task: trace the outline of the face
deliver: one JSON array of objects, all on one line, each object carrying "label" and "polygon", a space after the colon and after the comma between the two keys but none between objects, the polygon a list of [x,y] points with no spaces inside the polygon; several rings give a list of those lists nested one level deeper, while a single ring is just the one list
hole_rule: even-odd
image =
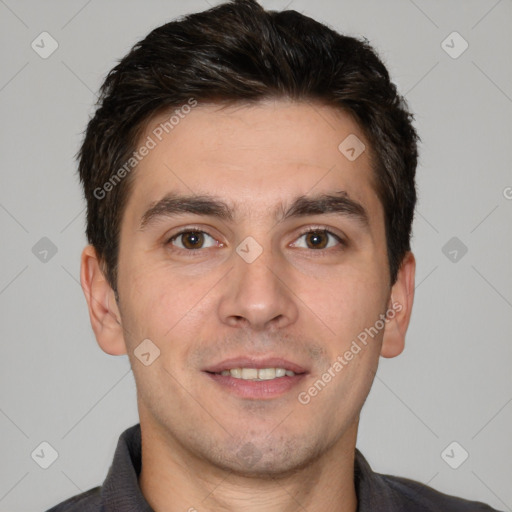
[{"label": "face", "polygon": [[[122,333],[137,384],[140,419],[173,447],[202,461],[243,474],[278,474],[306,465],[355,433],[359,414],[374,378],[385,329],[391,329],[392,320],[382,329],[383,318],[391,303],[383,208],[375,192],[368,150],[351,160],[337,146],[352,133],[369,148],[361,129],[348,115],[325,106],[269,100],[253,106],[198,105],[159,141],[154,131],[169,115],[152,120],[140,143],[150,135],[156,144],[138,165],[121,226],[118,279],[119,305]],[[143,340],[146,354],[147,366],[134,355]]]}]

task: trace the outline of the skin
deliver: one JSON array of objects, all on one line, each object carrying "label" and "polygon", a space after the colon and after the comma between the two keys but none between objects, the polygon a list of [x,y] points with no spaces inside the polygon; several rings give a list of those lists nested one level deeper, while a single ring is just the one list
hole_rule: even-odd
[{"label": "skin", "polygon": [[[375,192],[368,149],[351,162],[337,149],[340,142],[353,133],[370,148],[361,130],[350,116],[327,106],[270,100],[250,106],[197,105],[138,165],[121,226],[118,282],[119,304],[103,274],[93,246],[83,250],[81,278],[93,329],[100,347],[109,354],[128,354],[135,378],[142,435],[142,469],[139,480],[143,494],[155,511],[293,511],[300,510],[354,512],[357,507],[353,469],[359,414],[370,389],[380,356],[393,358],[402,352],[413,303],[415,262],[412,252],[405,256],[396,283],[391,287],[387,257],[383,208]],[[271,399],[244,399],[231,394],[201,371],[208,365],[242,354],[273,354],[307,367],[308,373],[292,391]],[[276,222],[272,210],[281,202],[288,203],[299,194],[327,193],[341,189],[365,207],[370,222],[367,231],[354,218],[331,214],[315,215]],[[139,222],[144,212],[167,192],[215,195],[234,207],[234,222],[190,214],[160,218],[141,231]],[[306,406],[298,401],[297,394],[311,387],[364,329],[371,327],[393,302],[401,305],[400,311]],[[187,250],[184,237],[166,243],[181,227],[205,230],[204,248]],[[333,238],[321,239],[328,247],[318,249],[300,230],[320,227],[342,236],[348,245],[341,245]],[[161,354],[149,367],[142,364],[133,353],[143,339],[151,339]],[[249,264],[237,254],[236,247],[249,235],[263,248],[260,256]],[[248,441],[257,458],[246,460],[236,455]],[[141,141],[165,118],[168,114],[152,120]]]}]

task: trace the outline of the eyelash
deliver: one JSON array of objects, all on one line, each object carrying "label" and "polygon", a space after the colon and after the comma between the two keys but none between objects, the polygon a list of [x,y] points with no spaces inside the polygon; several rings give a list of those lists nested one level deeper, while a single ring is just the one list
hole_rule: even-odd
[{"label": "eyelash", "polygon": [[[295,240],[297,240],[303,236],[310,233],[321,233],[332,236],[339,244],[343,248],[347,247],[347,242],[342,238],[325,227],[323,226],[313,226],[301,231]],[[169,238],[166,241],[164,245],[166,246],[173,245],[170,243],[179,238],[181,235],[189,233],[200,233],[205,234],[214,239],[214,237],[202,229],[191,226],[184,229],[174,234]],[[183,252],[190,256],[200,256],[202,252],[202,249],[184,249],[173,246],[172,250],[178,252]],[[331,247],[327,249],[306,249],[311,252],[320,253],[324,253],[329,249],[335,249]],[[321,256],[325,254],[317,254],[314,256]],[[342,250],[339,247],[338,250]]]}]

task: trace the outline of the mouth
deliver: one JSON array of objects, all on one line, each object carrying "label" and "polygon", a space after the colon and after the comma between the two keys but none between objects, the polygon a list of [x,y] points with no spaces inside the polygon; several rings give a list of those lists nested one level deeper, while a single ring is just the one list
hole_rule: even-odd
[{"label": "mouth", "polygon": [[215,375],[230,376],[238,379],[255,381],[272,380],[286,376],[291,377],[295,375],[293,371],[282,368],[234,368],[227,370],[223,370]]},{"label": "mouth", "polygon": [[296,363],[280,358],[272,358],[258,359],[254,357],[240,357],[226,360],[202,370],[212,380],[223,390],[242,398],[259,399],[268,399],[283,395],[294,387],[307,375],[308,371]]}]

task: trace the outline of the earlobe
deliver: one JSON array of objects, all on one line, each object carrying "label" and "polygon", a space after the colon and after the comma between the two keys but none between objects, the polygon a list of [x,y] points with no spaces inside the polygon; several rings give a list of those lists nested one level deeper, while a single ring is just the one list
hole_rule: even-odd
[{"label": "earlobe", "polygon": [[126,349],[119,310],[115,299],[115,295],[103,272],[95,248],[91,245],[87,245],[82,252],[80,279],[88,306],[91,325],[98,343],[102,350],[111,355],[119,355],[126,354]]},{"label": "earlobe", "polygon": [[383,340],[381,348],[381,356],[388,358],[396,357],[403,351],[405,344],[405,338],[411,315],[414,297],[415,281],[415,259],[413,253],[409,251],[404,258],[395,283],[392,288],[390,299],[388,306],[388,321],[385,328]]}]

